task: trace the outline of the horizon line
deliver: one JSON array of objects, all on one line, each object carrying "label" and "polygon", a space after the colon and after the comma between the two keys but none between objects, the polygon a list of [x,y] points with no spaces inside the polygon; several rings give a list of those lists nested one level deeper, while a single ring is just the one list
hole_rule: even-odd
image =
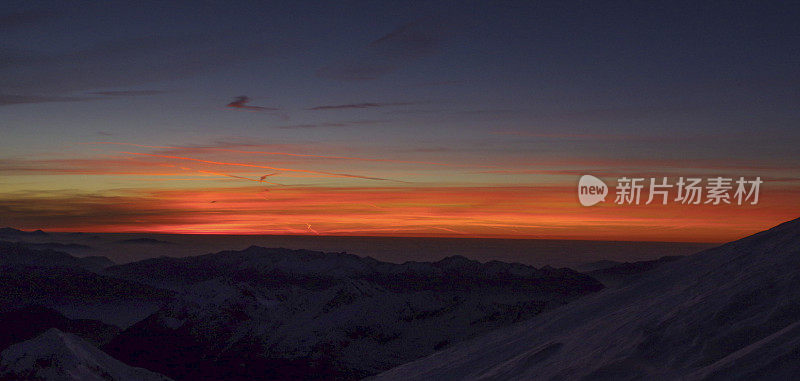
[{"label": "horizon line", "polygon": [[60,229],[50,230],[39,229],[27,230],[6,226],[8,228],[28,233],[40,231],[46,234],[50,233],[63,234],[115,234],[138,235],[172,235],[195,236],[264,236],[287,237],[314,237],[337,238],[418,238],[445,239],[475,239],[498,240],[530,240],[563,241],[610,242],[637,243],[660,243],[683,244],[723,244],[747,237],[758,232],[745,235],[731,240],[711,241],[676,240],[642,239],[637,240],[580,238],[562,237],[542,237],[511,235],[478,235],[456,234],[449,235],[431,234],[415,234],[397,235],[369,234],[318,234],[310,233],[306,234],[294,233],[245,233],[223,232],[168,232],[146,231],[104,231],[106,232],[65,230]]}]

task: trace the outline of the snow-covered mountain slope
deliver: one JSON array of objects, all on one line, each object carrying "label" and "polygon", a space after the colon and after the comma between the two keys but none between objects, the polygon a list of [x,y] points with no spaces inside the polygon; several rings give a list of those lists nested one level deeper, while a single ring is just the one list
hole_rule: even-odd
[{"label": "snow-covered mountain slope", "polygon": [[94,345],[99,346],[104,344],[119,333],[120,329],[112,325],[108,325],[96,320],[78,319],[69,319],[53,309],[33,305],[0,313],[0,351],[13,344],[27,340],[37,336],[51,328],[57,328],[62,331],[75,334]]},{"label": "snow-covered mountain slope", "polygon": [[660,266],[625,287],[607,289],[513,326],[504,328],[393,369],[377,376],[378,380],[613,380],[644,379],[652,380],[697,379],[740,380],[765,379],[783,380],[796,378],[800,370],[800,218],[783,224],[764,232]]},{"label": "snow-covered mountain slope", "polygon": [[584,271],[584,273],[596,279],[602,283],[607,287],[616,287],[627,284],[637,279],[646,273],[666,263],[676,261],[684,257],[682,256],[666,256],[653,260],[617,263],[601,268],[589,271]]},{"label": "snow-covered mountain slope", "polygon": [[34,380],[119,381],[128,380],[133,381],[168,380],[168,378],[141,368],[131,367],[111,357],[80,338],[71,334],[62,332],[57,329],[53,328],[30,340],[10,346],[0,354],[0,379],[7,380]]},{"label": "snow-covered mountain slope", "polygon": [[602,288],[598,281],[568,269],[535,268],[523,265],[497,262],[481,263],[461,257],[452,257],[436,262],[413,262],[394,264],[346,254],[252,247],[243,251],[233,251],[188,258],[161,258],[110,268],[109,273],[128,279],[138,279],[173,288],[181,293],[176,300],[143,321],[129,328],[104,348],[108,353],[133,365],[145,367],[177,379],[272,379],[314,377],[352,379],[367,376],[425,355],[454,343],[531,316]]}]

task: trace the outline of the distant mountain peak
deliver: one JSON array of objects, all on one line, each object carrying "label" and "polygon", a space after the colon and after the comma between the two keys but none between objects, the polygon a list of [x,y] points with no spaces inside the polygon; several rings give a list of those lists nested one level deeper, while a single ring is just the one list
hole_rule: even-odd
[{"label": "distant mountain peak", "polygon": [[[77,257],[73,256],[68,253],[48,248],[53,244],[49,243],[42,244],[22,242],[24,241],[11,242],[0,240],[0,264],[13,265],[24,265],[50,267],[58,267],[81,268],[96,272],[115,263],[109,259],[101,256]],[[60,247],[57,243],[56,247]]]},{"label": "distant mountain peak", "polygon": [[26,235],[41,236],[48,235],[47,233],[39,229],[35,230],[36,231],[29,232],[22,230],[10,227],[4,227],[0,229],[0,234],[9,235]]}]

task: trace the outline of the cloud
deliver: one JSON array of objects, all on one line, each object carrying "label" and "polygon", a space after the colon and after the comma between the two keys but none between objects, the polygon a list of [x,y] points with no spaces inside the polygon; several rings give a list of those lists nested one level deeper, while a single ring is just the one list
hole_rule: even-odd
[{"label": "cloud", "polygon": [[414,103],[402,102],[398,102],[394,103],[358,103],[352,104],[330,105],[317,106],[305,109],[308,110],[330,110],[353,109],[376,108],[394,106],[411,105]]},{"label": "cloud", "polygon": [[344,123],[332,122],[327,122],[325,123],[314,123],[298,124],[279,126],[275,128],[282,129],[301,129],[307,128],[330,127],[344,127],[349,125]]},{"label": "cloud", "polygon": [[384,123],[389,122],[388,120],[358,120],[356,121],[328,122],[318,123],[313,123],[299,124],[279,126],[275,128],[284,129],[299,129],[308,128],[331,127],[343,127],[365,125],[372,125]]},{"label": "cloud", "polygon": [[444,24],[439,19],[427,18],[401,25],[385,35],[373,41],[347,59],[322,68],[317,71],[317,75],[321,77],[347,81],[370,80],[375,79],[395,71],[421,58],[435,54],[439,51],[445,30]]},{"label": "cloud", "polygon": [[99,98],[81,97],[48,96],[26,95],[22,95],[0,94],[0,106],[23,104],[48,103],[51,102],[71,102],[93,100],[95,100]]},{"label": "cloud", "polygon": [[196,162],[201,163],[225,166],[230,166],[267,169],[282,172],[291,172],[321,175],[333,177],[355,178],[359,179],[385,181],[397,182],[402,183],[406,183],[405,181],[395,180],[384,178],[332,172],[303,169],[287,168],[252,164],[235,162],[224,162],[185,157],[177,156],[122,151],[117,153],[131,155],[153,157]]},{"label": "cloud", "polygon": [[123,189],[96,195],[73,191],[0,192],[0,211],[6,224],[26,229],[39,228],[56,231],[203,233],[308,234],[307,223],[322,234],[359,235],[442,235],[441,227],[478,236],[510,236],[531,238],[647,240],[664,239],[666,232],[671,240],[727,240],[756,231],[797,214],[796,189],[772,192],[758,208],[749,208],[746,214],[738,208],[703,206],[688,208],[677,204],[630,208],[597,208],[590,218],[576,218],[575,210],[574,186],[454,187],[275,187],[266,201],[263,196],[263,185],[250,181],[236,187],[228,187]]},{"label": "cloud", "polygon": [[289,118],[288,114],[281,112],[279,108],[266,107],[260,106],[256,106],[248,105],[250,98],[246,96],[238,96],[233,99],[235,100],[225,105],[228,107],[240,110],[254,112],[265,112],[270,115],[275,116],[279,118],[284,120],[288,120]]},{"label": "cloud", "polygon": [[234,98],[236,99],[226,105],[228,107],[241,109],[255,111],[273,111],[280,110],[277,108],[273,108],[258,106],[253,106],[246,104],[250,102],[250,98],[246,96],[239,96]]},{"label": "cloud", "polygon": [[[157,149],[153,152],[174,157],[175,155],[196,154],[203,154],[216,151],[252,156],[283,156],[307,159],[344,160],[371,162],[380,162],[406,164],[418,164],[449,167],[466,167],[497,168],[493,166],[479,165],[472,165],[461,163],[452,163],[428,161],[416,160],[404,160],[384,158],[327,155],[268,151],[234,149],[237,147],[226,143],[222,144],[207,146],[157,146],[120,142],[90,142],[81,144],[127,146],[143,148],[148,148]],[[412,151],[415,152],[441,152],[446,149],[440,148],[435,151]],[[268,148],[268,147],[253,145],[248,145],[245,147],[262,148]]]},{"label": "cloud", "polygon": [[90,92],[87,94],[108,96],[114,97],[125,96],[137,96],[158,95],[166,93],[165,91],[155,90],[128,90],[126,91],[104,91]]},{"label": "cloud", "polygon": [[56,95],[47,96],[39,95],[24,95],[0,94],[0,106],[4,106],[22,104],[32,104],[58,102],[76,102],[98,100],[108,97],[141,96],[163,94],[165,91],[149,90],[135,90],[131,91],[108,91],[88,92],[87,95],[96,95],[92,97],[60,96]]},{"label": "cloud", "polygon": [[[294,168],[287,168],[236,162],[225,162],[177,156],[130,152],[116,152],[116,153],[133,156],[129,158],[104,156],[99,158],[62,159],[38,159],[34,160],[16,159],[5,159],[0,162],[0,173],[20,175],[110,175],[167,176],[182,176],[193,172],[246,180],[275,185],[284,185],[271,181],[266,181],[267,177],[289,174],[298,174],[308,177],[330,177],[405,183],[409,182],[378,177],[358,175],[346,173]],[[263,169],[275,171],[255,179],[233,174],[220,168],[236,168],[236,173],[263,173]],[[324,156],[300,155],[306,157],[324,158]],[[182,161],[189,164],[181,164],[175,160]],[[377,160],[360,159],[367,161],[379,161]],[[341,158],[345,159],[358,159],[356,158]],[[170,159],[165,161],[159,159]]]}]

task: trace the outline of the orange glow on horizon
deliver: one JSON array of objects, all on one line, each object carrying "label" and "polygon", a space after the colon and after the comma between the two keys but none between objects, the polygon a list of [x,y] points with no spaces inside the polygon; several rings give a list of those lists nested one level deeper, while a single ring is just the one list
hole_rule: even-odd
[{"label": "orange glow on horizon", "polygon": [[[354,146],[353,155],[289,153],[292,148],[304,153],[316,148],[309,146],[289,146],[279,152],[274,145],[249,145],[265,151],[232,149],[230,145],[202,146],[167,146],[100,142],[155,150],[148,152],[106,152],[94,149],[60,158],[57,154],[7,160],[1,168],[16,178],[0,194],[3,224],[19,228],[69,232],[132,232],[214,234],[279,234],[357,236],[414,236],[524,238],[642,241],[726,242],[748,235],[800,216],[796,197],[800,183],[792,168],[782,163],[737,165],[711,160],[696,161],[647,159],[624,162],[614,158],[580,158],[492,157],[498,166],[470,164],[451,156],[452,163],[417,160],[372,159]],[[684,205],[673,202],[666,205],[615,205],[613,193],[606,202],[589,208],[579,205],[575,187],[579,174],[593,174],[610,183],[620,176],[633,175],[656,177],[675,175],[704,177],[728,172],[734,168],[743,172],[736,175],[761,176],[764,180],[759,205]],[[263,155],[275,155],[287,157],[263,162]],[[411,167],[407,164],[436,164]],[[41,189],[33,194],[27,189]]]},{"label": "orange glow on horizon", "polygon": [[[762,194],[762,203],[754,206],[690,206],[678,204],[637,206],[606,204],[585,208],[578,205],[573,187],[497,187],[357,188],[287,187],[269,188],[249,186],[233,188],[141,191],[119,196],[86,198],[65,195],[28,202],[17,226],[61,232],[119,232],[205,234],[253,234],[366,236],[524,238],[642,241],[722,242],[743,237],[800,215],[800,209],[787,207],[793,195],[791,191],[773,191]],[[49,221],[35,226],[25,219]]]}]

